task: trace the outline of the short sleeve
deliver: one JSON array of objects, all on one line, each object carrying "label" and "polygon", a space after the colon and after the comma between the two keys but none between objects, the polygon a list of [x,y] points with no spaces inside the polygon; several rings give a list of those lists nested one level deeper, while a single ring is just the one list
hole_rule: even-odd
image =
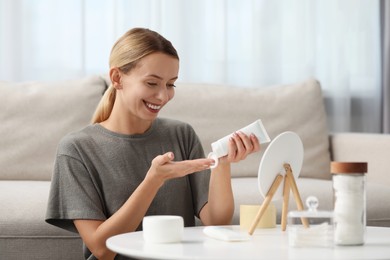
[{"label": "short sleeve", "polygon": [[46,216],[46,222],[59,227],[76,233],[77,231],[72,221],[76,219],[82,219],[105,220],[106,218],[103,205],[99,191],[97,188],[83,163],[78,159],[68,155],[58,154],[56,160],[51,185]]}]

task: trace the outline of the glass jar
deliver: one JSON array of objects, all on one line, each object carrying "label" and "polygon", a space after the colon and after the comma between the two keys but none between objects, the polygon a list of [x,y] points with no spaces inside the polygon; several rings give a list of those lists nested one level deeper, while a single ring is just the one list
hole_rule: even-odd
[{"label": "glass jar", "polygon": [[[333,247],[333,228],[334,230],[333,221],[333,212],[329,211],[325,211],[317,210],[319,203],[317,198],[313,196],[309,196],[306,200],[306,204],[309,210],[305,211],[290,211],[288,214],[288,229],[289,245],[292,247]],[[303,225],[305,219],[308,225]]]},{"label": "glass jar", "polygon": [[336,245],[363,245],[365,241],[366,223],[366,181],[367,163],[349,162],[331,162],[331,170],[333,177],[334,205],[334,220],[335,224],[334,235],[334,241]]}]

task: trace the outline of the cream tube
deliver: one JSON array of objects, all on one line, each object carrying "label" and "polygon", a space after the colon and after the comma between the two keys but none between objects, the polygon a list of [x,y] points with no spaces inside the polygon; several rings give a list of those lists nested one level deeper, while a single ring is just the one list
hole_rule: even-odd
[{"label": "cream tube", "polygon": [[[228,142],[233,133],[230,134],[216,141],[211,144],[212,150],[211,154],[209,152],[208,158],[214,159],[215,163],[211,168],[214,168],[218,166],[218,160],[219,158],[227,155],[228,153]],[[258,139],[260,143],[261,144],[270,142],[270,139],[260,119],[259,119],[245,127],[238,130],[237,132],[242,132],[247,135],[254,134]]]}]

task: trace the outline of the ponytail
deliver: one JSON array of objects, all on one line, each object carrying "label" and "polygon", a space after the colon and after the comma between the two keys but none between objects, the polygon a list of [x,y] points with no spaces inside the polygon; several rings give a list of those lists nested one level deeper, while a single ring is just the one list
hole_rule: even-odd
[{"label": "ponytail", "polygon": [[114,88],[112,84],[110,84],[110,85],[102,97],[95,111],[91,121],[92,124],[99,123],[104,121],[108,119],[112,111],[114,105],[116,93],[116,89]]}]

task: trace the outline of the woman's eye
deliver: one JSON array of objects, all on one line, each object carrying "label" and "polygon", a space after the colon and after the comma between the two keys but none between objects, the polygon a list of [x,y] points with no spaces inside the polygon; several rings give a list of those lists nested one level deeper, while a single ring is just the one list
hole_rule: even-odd
[{"label": "woman's eye", "polygon": [[168,84],[167,85],[169,88],[173,88],[177,86],[173,84]]},{"label": "woman's eye", "polygon": [[147,82],[147,86],[148,85],[153,87],[159,85],[157,83],[153,82]]}]

